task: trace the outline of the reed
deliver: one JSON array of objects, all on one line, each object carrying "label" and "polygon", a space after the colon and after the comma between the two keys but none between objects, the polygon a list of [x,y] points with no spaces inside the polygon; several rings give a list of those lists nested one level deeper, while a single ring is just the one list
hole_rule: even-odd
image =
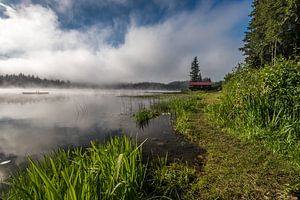
[{"label": "reed", "polygon": [[55,200],[64,199],[137,199],[142,195],[142,190],[146,166],[142,162],[142,147],[132,140],[124,136],[109,139],[105,145],[97,144],[93,142],[90,147],[84,151],[80,148],[73,150],[60,150],[47,156],[41,161],[34,161],[30,158],[28,168],[24,171],[19,171],[16,175],[11,178],[9,190],[3,195],[3,199],[32,199],[36,200],[45,199],[51,199]]}]

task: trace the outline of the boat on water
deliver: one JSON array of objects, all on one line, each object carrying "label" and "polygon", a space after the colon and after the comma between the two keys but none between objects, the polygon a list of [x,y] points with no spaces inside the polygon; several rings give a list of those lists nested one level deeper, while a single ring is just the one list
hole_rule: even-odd
[{"label": "boat on water", "polygon": [[46,92],[37,91],[33,92],[22,92],[22,94],[49,94],[49,92]]}]

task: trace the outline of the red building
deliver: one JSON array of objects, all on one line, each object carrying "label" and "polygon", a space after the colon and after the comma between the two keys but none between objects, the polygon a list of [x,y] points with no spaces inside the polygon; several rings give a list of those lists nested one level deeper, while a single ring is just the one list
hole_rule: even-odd
[{"label": "red building", "polygon": [[211,81],[208,81],[204,82],[189,82],[189,89],[192,90],[210,90],[212,87],[212,83]]}]

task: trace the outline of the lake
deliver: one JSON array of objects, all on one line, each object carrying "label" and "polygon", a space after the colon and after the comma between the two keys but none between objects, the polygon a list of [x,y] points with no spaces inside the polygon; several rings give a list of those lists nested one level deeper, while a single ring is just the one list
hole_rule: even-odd
[{"label": "lake", "polygon": [[[174,134],[170,121],[170,116],[163,116],[151,121],[148,127],[141,129],[137,126],[133,118],[133,114],[142,106],[147,106],[158,99],[137,98],[132,96],[151,94],[152,91],[118,90],[67,89],[0,89],[0,179],[4,180],[7,179],[16,165],[22,164],[27,156],[30,156],[37,159],[51,151],[60,148],[70,148],[89,145],[91,140],[97,140],[102,143],[108,137],[123,134],[137,137],[140,142],[146,140],[143,150],[147,153],[157,153],[161,155],[168,152],[171,157],[174,156],[179,159],[183,159],[196,158],[195,154],[199,154],[199,149],[194,146],[183,141],[178,135]],[[22,92],[30,92],[32,91],[46,91],[50,94],[22,94]]]}]

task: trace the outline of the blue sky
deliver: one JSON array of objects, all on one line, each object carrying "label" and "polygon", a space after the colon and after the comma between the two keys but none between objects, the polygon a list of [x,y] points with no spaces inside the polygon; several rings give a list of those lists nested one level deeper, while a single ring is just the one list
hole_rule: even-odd
[{"label": "blue sky", "polygon": [[243,60],[242,54],[237,49],[242,46],[243,35],[249,20],[248,16],[251,10],[251,1],[245,0],[146,0],[0,0],[0,73],[29,73],[47,77],[68,79],[74,81],[88,81],[98,83],[116,81],[120,82],[131,81],[157,81],[166,82],[174,80],[187,80],[191,61],[194,56],[198,56],[203,76],[209,76],[214,80],[219,80],[239,62]]}]

